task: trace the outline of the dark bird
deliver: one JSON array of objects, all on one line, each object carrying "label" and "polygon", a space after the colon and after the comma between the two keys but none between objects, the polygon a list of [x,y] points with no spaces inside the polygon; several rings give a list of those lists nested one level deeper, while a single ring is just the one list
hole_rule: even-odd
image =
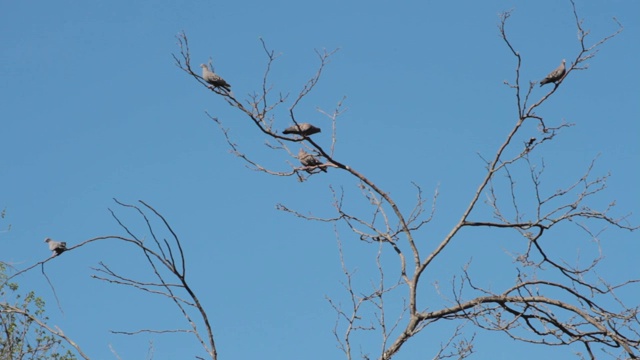
[{"label": "dark bird", "polygon": [[564,76],[566,71],[565,64],[565,59],[563,59],[561,64],[554,70],[550,73],[542,80],[540,82],[540,86],[542,86],[548,83],[557,83]]},{"label": "dark bird", "polygon": [[283,134],[296,134],[305,137],[321,132],[321,129],[314,126],[308,123],[300,123],[287,128],[283,131]]},{"label": "dark bird", "polygon": [[528,148],[533,145],[536,140],[536,138],[535,137],[531,137],[527,143],[526,142],[526,147]]},{"label": "dark bird", "polygon": [[67,250],[66,246],[66,242],[57,242],[47,237],[44,241],[49,244],[48,245],[49,249],[53,251],[52,256],[56,256],[61,254],[62,253],[66,250]]},{"label": "dark bird", "polygon": [[202,78],[208,83],[216,87],[221,87],[229,92],[231,91],[230,86],[227,82],[218,75],[213,72],[209,70],[208,66],[204,64],[199,65],[202,69]]},{"label": "dark bird", "polygon": [[[316,166],[323,172],[327,172],[327,171],[320,161],[312,155],[306,152],[304,149],[300,148],[299,152],[297,156],[303,166],[309,167]],[[309,170],[307,170],[307,172],[312,172]]]}]

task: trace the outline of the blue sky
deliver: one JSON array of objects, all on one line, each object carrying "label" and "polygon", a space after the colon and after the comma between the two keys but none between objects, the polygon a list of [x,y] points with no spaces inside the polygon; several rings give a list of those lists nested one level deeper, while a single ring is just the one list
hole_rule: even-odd
[{"label": "blue sky", "polygon": [[[170,54],[178,52],[175,35],[184,30],[189,37],[194,65],[213,59],[216,70],[231,84],[238,98],[260,89],[265,60],[259,37],[280,55],[271,77],[276,91],[295,94],[318,67],[314,49],[341,49],[332,59],[316,89],[299,105],[297,116],[324,128],[314,139],[330,144],[330,122],[315,109],[331,110],[344,95],[347,112],[338,120],[337,158],[365,174],[393,196],[403,208],[410,209],[416,196],[411,181],[420,185],[427,196],[440,189],[436,221],[420,233],[426,241],[440,239],[459,218],[484,173],[479,154],[491,157],[517,119],[513,92],[502,83],[514,77],[515,60],[497,34],[498,12],[515,9],[507,30],[523,58],[522,79],[539,81],[563,59],[574,59],[579,49],[569,1],[364,2],[331,0],[315,4],[297,1],[85,2],[1,2],[0,35],[3,49],[0,59],[0,208],[6,208],[11,231],[0,234],[1,259],[20,269],[49,256],[45,236],[74,244],[96,236],[123,234],[106,209],[111,208],[132,224],[139,219],[113,203],[112,197],[131,204],[141,198],[164,214],[183,241],[192,283],[204,301],[211,317],[221,359],[277,358],[340,359],[331,331],[336,317],[324,297],[344,298],[335,233],[331,225],[306,222],[274,209],[277,203],[319,216],[333,216],[330,186],[343,187],[355,212],[368,213],[353,178],[332,169],[301,184],[296,178],[273,177],[247,169],[241,160],[231,155],[219,129],[203,112],[219,116],[243,151],[283,171],[291,159],[263,147],[265,139],[241,114],[175,67]],[[538,113],[548,121],[576,123],[540,152],[547,166],[545,186],[552,190],[572,183],[598,155],[594,175],[612,174],[606,191],[593,199],[595,206],[617,200],[616,216],[638,210],[640,172],[640,72],[636,66],[640,48],[640,3],[633,1],[578,2],[578,10],[594,41],[616,30],[613,15],[626,27],[622,34],[605,45],[586,71],[574,72]],[[45,265],[63,307],[60,313],[48,284],[37,269],[17,279],[25,290],[35,290],[47,301],[50,318],[95,359],[113,358],[109,343],[123,359],[145,358],[150,337],[154,339],[155,359],[191,358],[202,353],[197,343],[186,335],[114,336],[107,331],[185,327],[182,317],[167,301],[91,280],[89,268],[102,261],[129,274],[146,274],[141,255],[123,244],[102,242],[69,253]],[[507,253],[513,245],[498,233],[466,231],[424,284],[445,283],[472,257],[477,274],[495,285],[515,277]],[[606,258],[600,271],[618,280],[640,276],[634,257],[640,249],[637,234],[608,229],[601,237]],[[516,343],[501,334],[479,334],[476,339],[479,358],[508,359],[572,354],[572,349],[548,349]],[[375,276],[370,267],[375,250],[340,228],[349,267],[358,268],[364,286]],[[439,343],[433,339],[435,328],[407,345],[397,359],[431,358]],[[567,260],[594,249],[588,239],[577,232],[550,234],[550,240],[569,239]],[[366,337],[359,346],[368,353],[377,350],[377,339]],[[275,118],[281,128],[292,124],[283,110]],[[534,89],[533,99],[545,95],[550,86]],[[517,140],[537,135],[532,125]],[[495,268],[502,261],[506,271]]]}]

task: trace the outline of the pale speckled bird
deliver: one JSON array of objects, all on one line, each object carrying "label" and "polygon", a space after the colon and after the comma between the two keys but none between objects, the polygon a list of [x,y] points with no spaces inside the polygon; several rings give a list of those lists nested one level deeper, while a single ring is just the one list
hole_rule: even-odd
[{"label": "pale speckled bird", "polygon": [[[328,172],[327,171],[320,161],[312,155],[308,153],[302,148],[301,147],[297,156],[303,166],[309,167],[314,166],[318,166],[319,169],[324,172]],[[311,170],[307,170],[308,173]]]},{"label": "pale speckled bird", "polygon": [[48,245],[49,249],[53,251],[52,256],[55,255],[59,255],[65,251],[66,250],[67,250],[66,246],[66,242],[57,242],[47,237],[44,241],[49,244]]},{"label": "pale speckled bird", "polygon": [[304,137],[312,135],[321,132],[321,129],[312,125],[308,123],[300,123],[287,128],[283,131],[283,134],[295,134],[300,135]]},{"label": "pale speckled bird", "polygon": [[566,63],[565,59],[563,59],[560,65],[550,73],[542,80],[540,82],[540,86],[542,86],[548,83],[555,83],[561,79],[564,75],[566,71],[565,64]]},{"label": "pale speckled bird", "polygon": [[202,78],[208,83],[216,87],[221,87],[229,92],[231,91],[230,86],[225,80],[218,75],[213,72],[209,70],[208,66],[205,64],[201,64],[200,66],[202,69]]}]

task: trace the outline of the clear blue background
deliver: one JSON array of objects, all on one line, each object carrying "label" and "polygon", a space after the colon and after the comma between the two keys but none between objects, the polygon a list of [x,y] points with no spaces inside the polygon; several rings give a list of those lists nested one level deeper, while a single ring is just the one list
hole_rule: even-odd
[{"label": "clear blue background", "polygon": [[[411,181],[418,183],[429,197],[439,185],[438,213],[433,225],[421,233],[422,241],[437,242],[459,218],[484,173],[479,155],[491,157],[517,119],[513,92],[502,81],[514,79],[515,60],[497,34],[498,12],[516,9],[507,27],[514,45],[523,56],[522,79],[539,81],[564,58],[571,62],[579,50],[571,5],[563,1],[483,1],[445,2],[423,1],[329,1],[318,2],[284,1],[218,1],[0,2],[0,208],[6,208],[11,231],[0,234],[0,259],[21,269],[50,255],[42,239],[48,237],[74,244],[96,236],[123,234],[106,209],[111,208],[130,224],[140,224],[135,215],[113,204],[112,197],[128,202],[144,199],[165,215],[182,239],[188,262],[188,277],[210,314],[221,359],[324,359],[341,357],[331,333],[336,317],[324,297],[345,301],[334,229],[330,225],[306,222],[274,209],[277,202],[316,216],[333,216],[330,186],[344,187],[354,212],[364,216],[369,209],[358,193],[355,180],[333,169],[303,182],[253,172],[231,154],[217,126],[203,112],[219,116],[243,151],[283,172],[296,160],[263,147],[265,139],[243,116],[174,66],[170,53],[178,53],[175,35],[184,30],[189,37],[194,66],[213,58],[216,70],[229,82],[238,98],[260,89],[266,59],[258,39],[263,39],[280,55],[272,73],[275,91],[296,94],[318,67],[314,49],[339,49],[314,92],[299,105],[297,116],[325,129],[314,139],[328,146],[330,122],[315,109],[330,110],[345,95],[348,110],[338,121],[337,158],[365,174],[393,196],[407,213],[416,197]],[[626,27],[622,34],[605,45],[586,71],[572,73],[559,90],[537,113],[553,124],[565,121],[577,124],[540,151],[548,166],[544,186],[551,192],[576,180],[599,153],[594,175],[612,174],[606,193],[595,197],[595,206],[617,199],[617,216],[637,210],[640,198],[640,72],[637,65],[640,52],[640,2],[630,1],[578,2],[578,8],[591,42],[616,31],[613,15]],[[45,265],[64,311],[58,310],[53,293],[38,269],[18,278],[23,290],[35,290],[46,299],[52,324],[59,326],[94,359],[114,358],[108,344],[124,359],[143,359],[153,338],[154,359],[182,359],[204,354],[190,335],[118,336],[107,330],[186,328],[183,318],[167,300],[90,279],[90,267],[101,261],[130,276],[149,276],[141,254],[125,244],[104,241],[67,254]],[[466,231],[423,281],[427,292],[436,281],[444,287],[471,257],[476,275],[487,286],[513,282],[515,275],[509,254],[517,246],[499,233]],[[606,258],[599,272],[619,281],[640,276],[635,258],[639,252],[638,235],[609,229],[600,236]],[[506,359],[570,356],[576,349],[549,349],[517,343],[501,334],[478,333],[475,349],[479,358]],[[349,267],[359,269],[358,280],[364,291],[376,273],[370,271],[376,250],[341,228]],[[450,325],[427,330],[402,349],[398,359],[432,358]],[[571,261],[594,252],[594,244],[574,227],[567,237],[561,232],[548,235],[567,247],[563,257]],[[379,339],[373,334],[355,348],[375,357]],[[291,123],[282,110],[276,122],[282,129]],[[539,135],[532,124],[517,140]],[[638,288],[625,294],[637,306]],[[551,88],[534,89],[535,100]],[[490,213],[478,213],[476,219],[489,219]],[[476,329],[469,325],[464,332],[470,337]]]}]

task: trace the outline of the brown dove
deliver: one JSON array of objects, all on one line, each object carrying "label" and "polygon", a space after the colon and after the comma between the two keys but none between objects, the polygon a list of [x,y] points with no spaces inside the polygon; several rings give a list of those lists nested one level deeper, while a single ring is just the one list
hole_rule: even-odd
[{"label": "brown dove", "polygon": [[300,135],[304,137],[312,135],[321,132],[321,129],[314,126],[308,123],[300,123],[287,128],[283,131],[283,134],[295,134]]},{"label": "brown dove", "polygon": [[[323,172],[327,172],[327,171],[320,161],[312,155],[308,153],[302,148],[301,147],[297,156],[303,166],[309,167],[316,166]],[[308,173],[311,170],[307,170]]]},{"label": "brown dove", "polygon": [[228,91],[231,91],[230,86],[227,82],[218,75],[213,72],[209,70],[208,66],[204,64],[199,65],[202,69],[202,78],[208,83],[216,87],[221,87]]},{"label": "brown dove", "polygon": [[561,63],[557,68],[547,75],[544,79],[540,81],[540,86],[542,86],[548,83],[557,83],[564,75],[566,71],[565,64],[565,59],[563,59]]},{"label": "brown dove", "polygon": [[59,255],[66,250],[67,250],[66,246],[66,242],[57,242],[47,237],[44,241],[48,243],[48,245],[49,249],[53,251],[52,256],[55,255]]}]

